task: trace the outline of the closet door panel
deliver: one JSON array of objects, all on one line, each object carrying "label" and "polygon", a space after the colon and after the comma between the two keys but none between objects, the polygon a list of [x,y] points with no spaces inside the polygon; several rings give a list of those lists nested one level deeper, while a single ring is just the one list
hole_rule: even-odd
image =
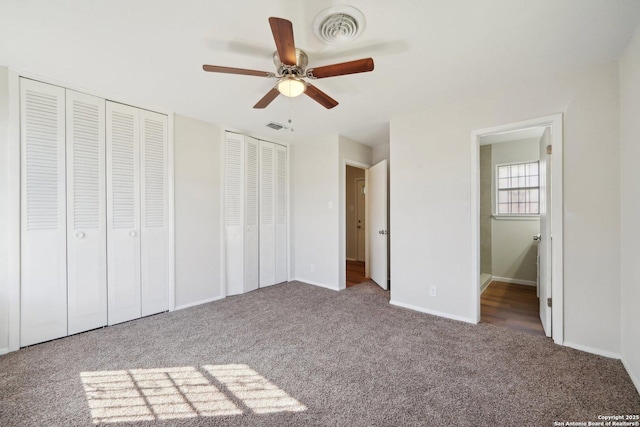
[{"label": "closet door panel", "polygon": [[259,263],[260,277],[260,287],[270,286],[276,283],[275,274],[275,145],[271,143],[260,141],[260,240],[259,244],[260,248],[260,259]]},{"label": "closet door panel", "polygon": [[67,286],[65,172],[65,89],[58,87],[20,78],[20,90],[21,173],[21,320],[20,345],[25,346],[61,337],[67,335]]},{"label": "closet door panel", "polygon": [[281,283],[288,280],[287,261],[287,242],[288,238],[287,234],[288,204],[288,164],[287,147],[279,145],[275,145],[275,244],[275,283]]},{"label": "closet door panel", "polygon": [[168,159],[167,115],[140,110],[141,124],[141,192],[142,196],[141,215],[142,226],[141,231],[141,293],[142,315],[145,316],[169,310],[169,255],[168,240],[169,236],[168,217]]},{"label": "closet door panel", "polygon": [[259,141],[250,137],[245,137],[245,179],[244,186],[245,190],[244,205],[244,283],[243,292],[248,292],[259,288],[259,202],[258,194],[259,190]]},{"label": "closet door panel", "polygon": [[107,325],[106,216],[105,169],[105,100],[95,97],[67,90],[66,95],[67,182],[67,223],[68,291],[68,333],[73,334]]},{"label": "closet door panel", "polygon": [[139,109],[107,101],[106,105],[107,119],[106,139],[107,149],[107,237],[108,293],[108,324],[111,325],[141,317],[140,250],[140,210],[139,129]]},{"label": "closet door panel", "polygon": [[225,249],[226,261],[225,270],[227,295],[243,294],[244,272],[243,262],[244,258],[244,188],[243,182],[244,174],[244,160],[245,154],[244,136],[227,131],[225,146]]}]

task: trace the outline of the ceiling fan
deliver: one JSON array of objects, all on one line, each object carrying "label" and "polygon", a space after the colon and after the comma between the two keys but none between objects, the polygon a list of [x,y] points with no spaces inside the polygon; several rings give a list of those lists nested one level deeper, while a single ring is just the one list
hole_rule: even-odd
[{"label": "ceiling fan", "polygon": [[278,79],[278,83],[261,99],[252,108],[261,109],[266,107],[280,94],[290,97],[295,97],[304,93],[327,109],[335,107],[339,103],[322,91],[304,79],[317,79],[372,71],[374,67],[374,62],[372,58],[368,58],[314,68],[305,69],[308,63],[308,58],[305,52],[295,47],[292,23],[286,19],[271,17],[269,21],[277,49],[273,56],[273,60],[276,67],[276,73],[246,69],[211,65],[203,65],[203,71],[265,77]]}]

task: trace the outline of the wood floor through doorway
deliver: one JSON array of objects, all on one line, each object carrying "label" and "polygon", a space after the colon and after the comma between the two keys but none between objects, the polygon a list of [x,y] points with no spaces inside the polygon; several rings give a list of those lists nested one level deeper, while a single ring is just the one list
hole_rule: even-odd
[{"label": "wood floor through doorway", "polygon": [[365,276],[365,262],[361,261],[352,261],[346,260],[346,287],[352,286],[369,281]]},{"label": "wood floor through doorway", "polygon": [[535,287],[496,281],[492,281],[487,288],[482,294],[481,299],[481,322],[496,324],[512,329],[522,331],[534,335],[545,335],[539,316],[539,305]]}]

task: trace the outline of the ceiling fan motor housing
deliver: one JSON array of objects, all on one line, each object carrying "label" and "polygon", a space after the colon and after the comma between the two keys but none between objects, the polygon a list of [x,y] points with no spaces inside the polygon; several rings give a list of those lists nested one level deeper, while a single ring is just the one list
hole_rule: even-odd
[{"label": "ceiling fan motor housing", "polygon": [[308,57],[306,53],[300,49],[296,48],[296,65],[291,66],[282,63],[279,56],[277,51],[274,52],[273,57],[273,61],[276,67],[278,75],[283,76],[288,76],[292,75],[297,76],[304,76],[304,71],[308,63]]}]

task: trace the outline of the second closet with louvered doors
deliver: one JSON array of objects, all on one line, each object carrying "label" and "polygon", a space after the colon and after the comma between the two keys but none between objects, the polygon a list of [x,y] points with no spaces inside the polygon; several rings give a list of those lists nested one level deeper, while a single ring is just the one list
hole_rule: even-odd
[{"label": "second closet with louvered doors", "polygon": [[260,288],[287,281],[287,181],[287,150],[284,146],[260,140],[260,275]]},{"label": "second closet with louvered doors", "polygon": [[107,101],[106,110],[107,124],[107,189],[108,291],[108,322],[111,325],[168,310],[169,266],[169,250],[167,156],[167,116],[121,104]]},{"label": "second closet with louvered doors", "polygon": [[25,346],[168,310],[169,264],[167,116],[107,101],[101,98],[20,77],[21,199],[20,313],[20,346]]},{"label": "second closet with louvered doors", "polygon": [[225,147],[225,231],[226,283],[228,295],[241,294],[255,289],[287,281],[288,167],[287,147],[227,131]]}]

